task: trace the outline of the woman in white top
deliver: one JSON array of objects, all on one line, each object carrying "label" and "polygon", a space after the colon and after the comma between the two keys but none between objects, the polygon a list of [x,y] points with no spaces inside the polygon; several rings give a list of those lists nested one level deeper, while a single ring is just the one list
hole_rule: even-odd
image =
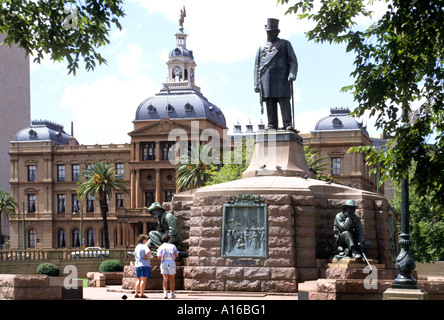
[{"label": "woman in white top", "polygon": [[163,244],[158,248],[157,252],[157,256],[161,261],[161,273],[163,277],[163,281],[164,299],[168,298],[167,292],[168,284],[168,279],[170,284],[171,298],[175,298],[176,296],[174,292],[175,284],[174,280],[176,272],[176,267],[175,260],[179,253],[175,245],[170,243],[170,236],[166,234],[162,236],[162,240]]}]

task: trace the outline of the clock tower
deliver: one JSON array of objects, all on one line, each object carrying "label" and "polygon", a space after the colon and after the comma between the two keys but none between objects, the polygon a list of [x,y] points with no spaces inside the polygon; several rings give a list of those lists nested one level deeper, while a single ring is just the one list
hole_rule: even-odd
[{"label": "clock tower", "polygon": [[192,50],[187,50],[186,45],[187,34],[184,32],[183,23],[186,16],[185,7],[181,11],[179,21],[180,24],[179,31],[175,34],[176,38],[176,48],[170,52],[169,59],[167,63],[168,67],[168,78],[167,83],[164,83],[162,91],[165,90],[190,89],[194,89],[200,92],[200,88],[195,85],[195,71],[196,63],[195,63]]}]

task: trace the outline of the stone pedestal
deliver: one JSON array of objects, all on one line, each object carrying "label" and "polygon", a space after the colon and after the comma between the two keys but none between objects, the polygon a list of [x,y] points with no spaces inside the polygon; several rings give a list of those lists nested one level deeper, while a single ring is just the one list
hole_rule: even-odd
[{"label": "stone pedestal", "polygon": [[383,300],[425,300],[429,299],[427,294],[424,290],[420,289],[408,289],[392,288],[388,288],[383,294]]},{"label": "stone pedestal", "polygon": [[271,175],[284,176],[298,176],[302,177],[309,176],[315,177],[309,171],[308,165],[305,156],[301,137],[294,132],[286,131],[282,132],[274,130],[270,130],[263,133],[259,133],[256,138],[256,142],[254,147],[253,156],[249,166],[242,175],[242,178],[254,177]]}]

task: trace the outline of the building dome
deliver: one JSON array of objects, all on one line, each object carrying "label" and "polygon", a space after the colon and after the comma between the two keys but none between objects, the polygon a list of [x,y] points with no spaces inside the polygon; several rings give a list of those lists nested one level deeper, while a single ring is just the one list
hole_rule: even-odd
[{"label": "building dome", "polygon": [[[168,62],[168,75],[167,82],[163,84],[163,88],[154,96],[146,99],[138,106],[134,121],[159,120],[166,118],[171,119],[208,119],[226,128],[226,120],[221,110],[213,104],[200,92],[200,88],[195,85],[195,69],[196,65],[193,55],[193,51],[186,48],[186,41],[187,35],[183,31],[183,19],[178,32],[175,34],[176,40],[176,48],[170,52]],[[184,13],[185,9],[181,12],[181,18],[185,17]]]},{"label": "building dome", "polygon": [[315,131],[322,131],[345,130],[362,130],[367,136],[368,134],[367,129],[362,122],[358,122],[354,117],[350,116],[350,110],[347,108],[331,108],[330,111],[330,115],[321,119],[316,123],[315,127]]},{"label": "building dome", "polygon": [[[71,136],[66,133],[61,125],[45,120],[33,120],[30,126],[23,129],[18,132],[14,137],[13,142],[43,141],[50,141],[58,145],[66,145],[70,144],[70,140]],[[77,140],[75,144],[78,144]]]},{"label": "building dome", "polygon": [[177,47],[169,53],[169,57],[170,59],[176,57],[187,57],[191,59],[194,59],[192,50],[189,50],[183,47]]},{"label": "building dome", "polygon": [[154,96],[147,99],[139,105],[136,112],[135,121],[154,120],[160,120],[164,118],[175,119],[193,119],[206,118],[213,121],[219,125],[226,126],[225,116],[220,109],[210,102],[198,91],[190,89],[191,90],[177,90],[170,94],[168,91],[162,91]]}]

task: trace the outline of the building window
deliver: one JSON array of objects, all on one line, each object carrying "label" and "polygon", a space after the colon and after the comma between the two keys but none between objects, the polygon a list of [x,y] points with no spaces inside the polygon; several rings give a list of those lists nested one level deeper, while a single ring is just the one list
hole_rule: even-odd
[{"label": "building window", "polygon": [[87,247],[91,247],[95,246],[95,233],[94,229],[91,228],[87,230]]},{"label": "building window", "polygon": [[94,211],[94,195],[90,195],[90,193],[87,198],[87,213],[93,213]]},{"label": "building window", "polygon": [[334,175],[340,175],[341,173],[341,158],[332,158],[331,161],[332,164],[331,169],[331,174]]},{"label": "building window", "polygon": [[36,238],[36,233],[35,229],[29,229],[28,234],[28,247],[31,248],[35,248]]},{"label": "building window", "polygon": [[80,201],[78,199],[77,194],[72,194],[72,212],[75,213],[79,213],[80,211]]},{"label": "building window", "polygon": [[65,238],[65,230],[63,229],[59,229],[57,235],[57,243],[58,248],[64,248],[66,247]]},{"label": "building window", "polygon": [[124,179],[124,164],[118,164],[120,163],[116,164],[116,175],[118,179]]},{"label": "building window", "polygon": [[150,161],[155,160],[155,156],[156,152],[155,147],[155,143],[142,143],[141,147],[142,149],[142,161]]},{"label": "building window", "polygon": [[165,202],[169,202],[173,200],[172,199],[175,193],[175,191],[171,190],[166,190],[165,193]]},{"label": "building window", "polygon": [[151,204],[155,202],[155,191],[146,191],[145,194],[145,206],[147,207],[151,206]]},{"label": "building window", "polygon": [[169,149],[175,144],[172,142],[164,142],[162,145],[162,160],[169,160],[169,155],[168,157]]},{"label": "building window", "polygon": [[66,198],[64,194],[58,194],[57,197],[57,213],[65,213],[65,202]]},{"label": "building window", "polygon": [[36,181],[36,166],[34,165],[29,165],[28,168],[28,181]]},{"label": "building window", "polygon": [[57,168],[57,181],[65,181],[65,165],[58,165]]},{"label": "building window", "polygon": [[117,193],[116,196],[116,207],[119,208],[123,208],[124,206],[124,194],[120,193]]},{"label": "building window", "polygon": [[34,194],[30,194],[26,197],[28,197],[28,213],[35,213],[36,211],[36,195]]},{"label": "building window", "polygon": [[80,247],[80,234],[79,229],[74,229],[72,232],[72,247]]},{"label": "building window", "polygon": [[72,180],[74,181],[78,181],[80,174],[80,165],[72,165]]}]

